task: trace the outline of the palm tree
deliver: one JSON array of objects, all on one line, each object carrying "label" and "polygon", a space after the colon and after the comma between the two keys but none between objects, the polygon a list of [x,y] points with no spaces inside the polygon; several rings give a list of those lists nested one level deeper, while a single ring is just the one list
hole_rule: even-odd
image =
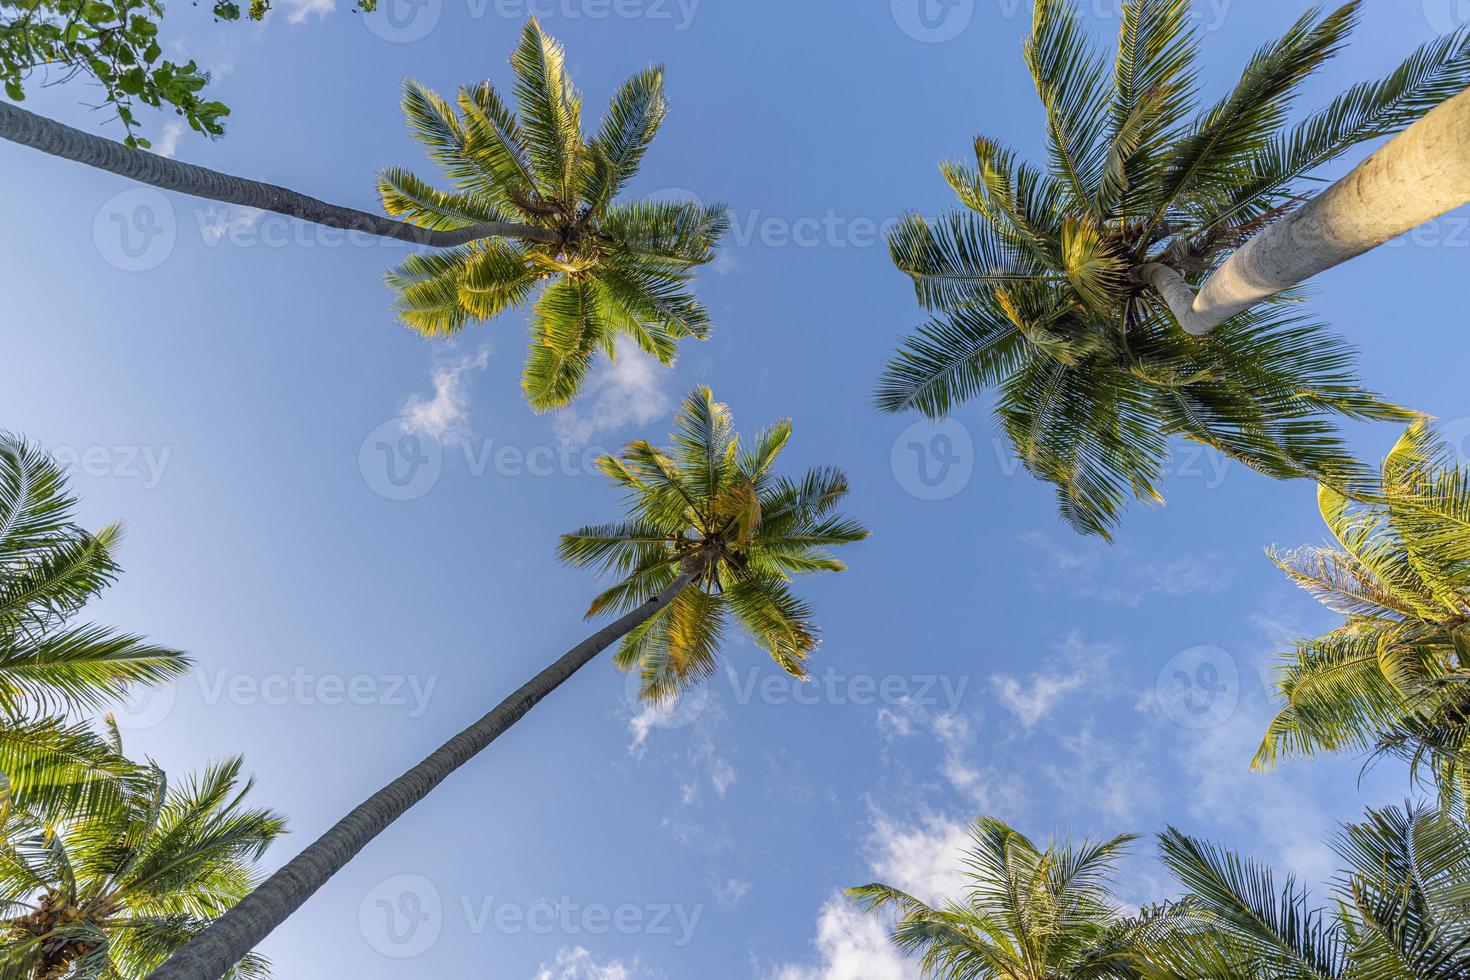
[{"label": "palm tree", "polygon": [[1118,858],[1136,837],[1124,835],[1096,845],[1087,841],[1074,848],[1052,842],[1043,849],[1005,823],[989,817],[976,820],[970,828],[971,842],[960,873],[965,882],[964,894],[937,908],[888,885],[875,883],[848,890],[863,909],[872,912],[892,907],[897,916],[892,940],[905,954],[918,955],[922,976],[971,980],[1129,980],[1140,976],[1142,952],[1185,919],[1183,906],[1154,906],[1133,917],[1125,916],[1109,891]]},{"label": "palm tree", "polygon": [[[244,806],[252,781],[240,781],[241,760],[234,757],[172,787],[162,771],[150,765],[138,792],[103,810],[53,822],[19,807],[7,816],[0,857],[0,976],[9,980],[56,980],[66,977],[118,980],[142,977],[249,891],[257,879],[255,865],[270,844],[285,831],[284,820],[274,812]],[[230,977],[253,978],[269,975],[264,957],[251,953],[230,972]]]},{"label": "palm tree", "polygon": [[533,19],[526,24],[512,58],[519,117],[488,82],[459,92],[455,105],[412,80],[405,85],[403,105],[410,129],[456,188],[443,192],[401,168],[384,169],[378,185],[388,217],[329,204],[281,187],[236,177],[131,148],[0,102],[0,137],[168,190],[445,250],[412,256],[387,279],[398,294],[397,312],[408,325],[429,335],[446,335],[529,302],[537,286],[545,286],[533,309],[531,351],[522,381],[528,398],[539,411],[569,403],[599,349],[613,355],[618,336],[626,336],[666,364],[673,362],[678,339],[708,335],[708,314],[686,288],[695,268],[709,261],[728,224],[724,206],[684,202],[618,202],[666,115],[662,68],[652,67],[632,77],[617,90],[600,129],[589,140],[581,129],[581,99],[566,74],[563,48]]},{"label": "palm tree", "polygon": [[65,473],[49,455],[20,439],[0,432],[0,779],[17,803],[67,807],[89,806],[120,791],[136,772],[84,724],[65,719],[66,711],[96,710],[125,695],[132,686],[165,683],[187,672],[190,660],[182,654],[106,627],[75,622],[80,611],[112,582],[118,571],[114,555],[121,528],[113,524],[93,534],[73,523],[76,501],[68,492]]},{"label": "palm tree", "polygon": [[1365,821],[1345,826],[1332,845],[1345,866],[1333,881],[1333,902],[1325,909],[1314,906],[1307,889],[1290,876],[1279,890],[1270,868],[1171,829],[1160,837],[1163,861],[1186,887],[1199,927],[1174,931],[1151,946],[1149,977],[1298,980],[1449,980],[1470,975],[1470,833],[1461,822],[1419,804],[1368,811]]},{"label": "palm tree", "polygon": [[156,980],[211,980],[222,975],[375,837],[458,768],[473,758],[610,644],[620,641],[619,666],[640,669],[648,698],[665,698],[706,675],[715,667],[723,628],[732,613],[783,669],[797,676],[817,643],[810,608],[787,587],[793,576],[844,569],[826,549],[864,539],[868,531],[835,511],[848,490],[846,478],[834,469],[813,470],[797,481],[775,475],[772,467],[790,437],[790,421],[779,422],[742,447],[729,410],[701,386],[686,397],[676,418],[671,449],[658,449],[643,441],[631,443],[620,456],[601,458],[599,468],[628,495],[628,514],[622,522],[586,527],[562,538],[558,555],[570,564],[613,572],[620,581],[593,600],[588,617],[619,610],[623,615],[578,644],[474,724],[365,801],[150,976]]},{"label": "palm tree", "polygon": [[724,206],[663,202],[615,203],[658,131],[666,111],[662,69],[654,66],[628,79],[615,94],[599,132],[589,141],[581,130],[581,99],[565,74],[563,49],[530,21],[512,58],[519,118],[488,82],[460,90],[454,105],[414,81],[406,82],[402,105],[411,131],[457,190],[444,193],[399,167],[383,170],[379,185],[385,211],[430,231],[444,234],[508,219],[539,234],[477,240],[442,253],[415,254],[387,278],[399,297],[397,310],[404,323],[429,336],[454,335],[471,319],[488,319],[530,302],[538,286],[544,287],[532,306],[531,347],[521,382],[533,407],[543,410],[570,402],[599,349],[613,355],[618,337],[625,336],[666,365],[674,362],[678,339],[708,336],[708,314],[685,288],[694,268],[709,261],[727,224]]},{"label": "palm tree", "polygon": [[1341,48],[1359,16],[1360,1],[1304,15],[1284,36],[1259,48],[1230,94],[1203,112],[1197,110],[1197,41],[1188,0],[1125,0],[1117,55],[1111,66],[1094,51],[1075,11],[1065,0],[1036,0],[1033,31],[1024,52],[1045,110],[1047,166],[1033,167],[993,138],[976,138],[974,167],[949,162],[942,172],[965,207],[936,222],[910,216],[890,236],[894,262],[914,279],[919,301],[936,315],[889,363],[876,394],[880,408],[942,416],[986,387],[999,386],[997,418],[1030,472],[1056,485],[1062,514],[1081,531],[1107,534],[1131,498],[1157,501],[1169,436],[1201,442],[1274,478],[1310,477],[1356,493],[1369,479],[1338,437],[1333,418],[1408,419],[1411,415],[1358,386],[1345,345],[1281,301],[1236,314],[1203,339],[1182,331],[1156,286],[1161,269],[1194,279],[1215,269],[1230,252],[1291,210],[1308,175],[1360,143],[1400,131],[1470,83],[1470,32],[1463,30],[1425,45],[1385,80],[1355,87],[1295,127],[1286,120],[1302,83]]},{"label": "palm tree", "polygon": [[1383,463],[1381,502],[1357,506],[1329,487],[1320,488],[1321,513],[1336,542],[1336,547],[1306,547],[1271,555],[1291,578],[1329,608],[1345,617],[1342,625],[1321,637],[1300,641],[1279,669],[1276,686],[1285,703],[1269,728],[1254,764],[1266,769],[1283,758],[1357,749],[1406,756],[1417,773],[1422,762],[1448,798],[1470,799],[1470,623],[1470,472],[1426,422],[1410,427]]}]

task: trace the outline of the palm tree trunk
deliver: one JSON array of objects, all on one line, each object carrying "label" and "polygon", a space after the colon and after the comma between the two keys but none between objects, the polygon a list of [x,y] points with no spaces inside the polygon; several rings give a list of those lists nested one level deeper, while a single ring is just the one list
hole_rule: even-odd
[{"label": "palm tree trunk", "polygon": [[64,125],[0,101],[0,138],[155,186],[219,202],[269,211],[331,227],[362,232],[432,247],[450,247],[489,237],[504,237],[555,244],[559,239],[554,232],[528,225],[505,222],[482,223],[455,230],[429,230],[383,216],[326,203],[288,189],[219,172],[166,158]]},{"label": "palm tree trunk", "polygon": [[372,840],[457,769],[479,753],[600,652],[663,609],[699,575],[699,568],[686,564],[672,583],[655,597],[578,644],[476,722],[437,749],[430,756],[367,799],[151,973],[147,980],[216,980],[258,944]]},{"label": "palm tree trunk", "polygon": [[1263,301],[1470,202],[1470,93],[1469,89],[1443,103],[1374,154],[1330,188],[1246,243],[1212,275],[1196,297],[1178,273],[1164,265],[1144,266],[1138,276],[1157,290],[1186,332],[1199,336]]}]

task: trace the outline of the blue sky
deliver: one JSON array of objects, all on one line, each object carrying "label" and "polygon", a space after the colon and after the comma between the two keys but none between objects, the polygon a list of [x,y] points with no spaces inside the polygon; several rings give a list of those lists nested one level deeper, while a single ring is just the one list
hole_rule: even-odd
[{"label": "blue sky", "polygon": [[[995,438],[986,403],[967,405],[941,433],[871,411],[867,391],[889,351],[920,319],[909,287],[892,267],[878,230],[909,208],[933,214],[951,203],[935,163],[964,153],[978,130],[1038,154],[1038,110],[1018,53],[1030,6],[1015,0],[962,0],[922,21],[912,0],[798,4],[751,0],[388,0],[367,20],[330,0],[282,0],[266,25],[212,25],[201,9],[178,3],[165,29],[216,72],[215,93],[234,108],[228,137],[213,144],[151,118],[158,146],[185,159],[371,210],[375,169],[393,163],[429,169],[404,132],[395,96],[404,75],[440,88],[508,77],[507,54],[528,11],[563,41],[590,108],[646,62],[665,62],[673,111],[632,193],[688,193],[733,204],[736,230],[700,285],[717,330],[667,372],[632,357],[599,373],[579,405],[558,417],[532,415],[515,387],[526,335],[518,315],[469,331],[455,345],[420,340],[394,323],[380,278],[403,248],[154,192],[5,143],[0,275],[7,287],[7,356],[0,360],[0,422],[72,460],[88,522],[126,521],[125,574],[95,616],[192,652],[196,674],[124,712],[128,746],[177,771],[238,751],[259,778],[255,798],[287,812],[294,832],[268,859],[277,863],[587,632],[580,616],[598,583],[554,562],[557,533],[617,514],[618,498],[590,469],[597,450],[664,434],[679,395],[709,382],[747,431],[788,415],[797,426],[786,465],[839,464],[852,478],[851,508],[876,534],[847,553],[851,571],[806,584],[826,632],[810,687],[794,687],[742,639],[726,650],[730,670],[665,715],[639,709],[608,661],[593,665],[373,844],[264,945],[280,977],[436,975],[581,980],[687,976],[888,980],[912,975],[838,897],[839,888],[879,878],[934,896],[945,891],[964,821],[988,812],[1038,836],[1152,833],[1171,823],[1320,880],[1332,863],[1321,842],[1340,820],[1409,791],[1403,770],[1387,764],[1360,782],[1358,760],[1297,765],[1265,777],[1246,770],[1269,713],[1260,674],[1288,637],[1330,628],[1333,618],[1286,582],[1261,549],[1322,540],[1312,487],[1272,482],[1181,446],[1164,508],[1135,510],[1112,548],[1074,535]],[[1463,279],[1470,219],[1463,212],[1321,279],[1313,307],[1360,348],[1369,383],[1470,436],[1464,381]],[[1310,86],[1309,107],[1396,64],[1416,45],[1470,13],[1450,1],[1379,2],[1348,52]],[[1308,4],[1200,0],[1208,91],[1220,91],[1261,38],[1281,32]],[[1147,902],[1170,892],[1145,838],[1119,884],[1125,899]],[[425,435],[429,460],[401,487],[384,466],[405,426]],[[36,94],[31,107],[81,126],[101,125],[74,86]],[[1376,459],[1397,436],[1390,426],[1352,428],[1354,447]],[[1082,0],[1100,39],[1116,31],[1116,0]]]}]

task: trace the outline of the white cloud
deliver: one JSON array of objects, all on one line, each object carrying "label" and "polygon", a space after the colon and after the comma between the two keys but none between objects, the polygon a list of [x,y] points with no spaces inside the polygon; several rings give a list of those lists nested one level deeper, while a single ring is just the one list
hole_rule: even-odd
[{"label": "white cloud", "polygon": [[[868,873],[872,879],[900,889],[934,904],[963,894],[963,879],[957,871],[969,840],[965,823],[931,815],[914,824],[902,824],[879,815],[869,842]],[[818,959],[817,963],[787,963],[767,973],[767,980],[916,980],[920,975],[915,963],[904,958],[892,945],[887,934],[892,918],[882,914],[864,914],[843,893],[834,893],[819,911],[814,942]]]},{"label": "white cloud", "polygon": [[400,409],[401,425],[405,432],[414,432],[427,435],[446,445],[462,441],[469,437],[469,398],[465,388],[465,375],[472,370],[482,370],[488,363],[490,350],[482,347],[477,353],[434,364],[430,369],[435,394],[431,399],[418,395],[411,396]]},{"label": "white cloud", "polygon": [[639,970],[636,960],[631,964],[615,959],[598,962],[589,951],[581,947],[563,948],[557,952],[554,963],[541,965],[533,980],[632,980]]},{"label": "white cloud", "polygon": [[152,152],[166,158],[174,158],[182,136],[184,132],[184,124],[177,121],[170,121],[165,125],[161,134],[153,144]]},{"label": "white cloud", "polygon": [[287,11],[287,19],[289,23],[295,25],[303,23],[309,16],[315,15],[319,21],[324,19],[326,15],[334,11],[336,5],[335,0],[285,0]]},{"label": "white cloud", "polygon": [[1065,638],[1057,655],[1047,659],[1042,670],[1031,675],[1030,680],[1021,680],[1007,674],[994,674],[991,679],[997,698],[1028,730],[1047,717],[1058,704],[1072,694],[1084,690],[1097,693],[1106,676],[1107,661],[1117,648],[1104,644],[1086,644],[1079,633],[1073,632]]},{"label": "white cloud", "polygon": [[555,428],[562,443],[585,446],[594,437],[607,433],[613,433],[631,426],[647,425],[669,414],[670,398],[661,386],[668,371],[656,359],[624,344],[615,362],[604,362],[595,369],[585,385],[580,401],[556,415]]},{"label": "white cloud", "polygon": [[712,886],[713,894],[720,905],[731,908],[736,908],[745,895],[751,890],[752,882],[740,879],[730,878],[723,881],[716,881]]},{"label": "white cloud", "polygon": [[211,207],[195,213],[201,233],[206,242],[213,243],[231,235],[235,235],[250,231],[266,213],[259,209],[233,206],[221,208]]},{"label": "white cloud", "polygon": [[843,894],[834,894],[823,907],[817,920],[817,933],[814,943],[821,962],[817,965],[785,964],[768,973],[767,980],[919,980],[920,975],[916,966],[902,957],[888,940],[886,920],[880,916],[862,914]]}]

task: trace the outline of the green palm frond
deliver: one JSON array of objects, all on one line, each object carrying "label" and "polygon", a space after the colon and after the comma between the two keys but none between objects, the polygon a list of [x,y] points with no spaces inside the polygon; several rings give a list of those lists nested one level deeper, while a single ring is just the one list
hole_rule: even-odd
[{"label": "green palm frond", "polygon": [[[158,768],[135,766],[127,791],[113,796],[105,807],[72,811],[57,819],[40,819],[33,806],[18,802],[5,823],[0,860],[0,976],[121,978],[144,976],[246,894],[257,881],[256,865],[268,846],[284,832],[284,821],[275,813],[245,806],[251,783],[241,778],[241,761],[232,758],[172,785]],[[252,953],[226,976],[259,979],[268,975],[268,961]]]},{"label": "green palm frond", "polygon": [[889,885],[875,883],[847,890],[848,894],[865,913],[891,912],[893,944],[906,955],[917,957],[920,973],[927,977],[961,977],[994,980],[1129,980],[1138,977],[1140,958],[1147,947],[1182,924],[1184,908],[1157,908],[1136,917],[1125,917],[1110,893],[1118,859],[1135,838],[1124,836],[1103,842],[1084,842],[1075,847],[1051,842],[1044,849],[1002,822],[989,817],[977,819],[969,829],[970,844],[958,869],[963,891],[937,907]]},{"label": "green palm frond", "polygon": [[[1029,473],[1056,486],[1059,514],[1081,532],[1110,536],[1132,502],[1161,503],[1164,467],[1173,437],[1195,440],[1275,479],[1312,479],[1350,498],[1368,499],[1377,491],[1375,475],[1354,457],[1340,433],[1341,420],[1412,421],[1418,417],[1360,384],[1353,350],[1298,310],[1300,297],[1281,297],[1196,338],[1186,335],[1148,284],[1148,266],[1165,266],[1196,285],[1237,248],[1301,196],[1303,179],[1353,145],[1401,130],[1470,79],[1470,30],[1427,45],[1389,78],[1357,87],[1295,128],[1287,123],[1304,82],[1340,50],[1358,19],[1361,0],[1303,14],[1282,37],[1261,45],[1230,92],[1210,108],[1198,105],[1198,38],[1188,0],[1124,0],[1116,56],[1108,66],[1094,51],[1074,2],[1037,0],[1024,56],[1041,95],[1048,157],[1044,167],[1029,166],[994,138],[976,138],[974,165],[946,162],[941,171],[964,208],[935,219],[909,215],[890,233],[890,251],[932,319],[901,345],[877,383],[878,407],[942,417],[993,387],[998,420]],[[1451,499],[1458,489],[1446,486],[1425,494]]]},{"label": "green palm frond", "polygon": [[1321,512],[1339,548],[1306,548],[1271,556],[1296,582],[1345,619],[1341,626],[1322,637],[1300,641],[1278,668],[1275,687],[1285,703],[1269,727],[1255,765],[1268,768],[1283,758],[1328,752],[1369,751],[1408,758],[1414,772],[1427,771],[1447,800],[1460,799],[1470,781],[1470,684],[1464,683],[1470,663],[1470,519],[1470,472],[1425,420],[1411,425],[1384,462],[1380,491],[1372,503],[1358,504],[1330,487],[1320,489]]},{"label": "green palm frond", "polygon": [[395,217],[433,230],[462,229],[494,221],[519,226],[515,240],[484,238],[442,252],[414,254],[385,276],[400,321],[428,337],[451,337],[474,323],[531,305],[532,343],[521,382],[527,399],[539,412],[564,407],[575,398],[599,352],[613,358],[623,337],[668,366],[676,360],[679,339],[708,337],[711,318],[688,286],[697,268],[711,261],[729,222],[724,206],[684,202],[642,202],[619,200],[651,145],[667,112],[662,69],[653,67],[634,75],[619,87],[597,132],[589,139],[582,131],[581,99],[567,75],[565,50],[532,19],[525,25],[512,57],[514,109],[489,82],[461,89],[453,103],[413,80],[405,83],[401,102],[410,131],[456,189],[444,192],[402,168],[385,168],[378,181],[384,209]]},{"label": "green palm frond", "polygon": [[684,569],[697,577],[669,605],[624,637],[616,656],[619,668],[640,671],[643,697],[656,701],[672,698],[716,669],[727,626],[734,620],[789,674],[804,677],[802,663],[818,645],[811,609],[789,586],[796,576],[844,569],[827,550],[867,538],[867,529],[836,511],[848,490],[845,476],[833,469],[810,470],[799,481],[774,474],[775,463],[790,439],[790,422],[781,422],[742,444],[729,409],[702,386],[685,397],[676,416],[669,449],[660,449],[644,441],[631,443],[617,456],[602,457],[598,466],[628,497],[623,521],[588,526],[563,536],[557,555],[562,561],[606,573],[618,579],[592,602],[588,616],[632,610],[667,588]]}]

